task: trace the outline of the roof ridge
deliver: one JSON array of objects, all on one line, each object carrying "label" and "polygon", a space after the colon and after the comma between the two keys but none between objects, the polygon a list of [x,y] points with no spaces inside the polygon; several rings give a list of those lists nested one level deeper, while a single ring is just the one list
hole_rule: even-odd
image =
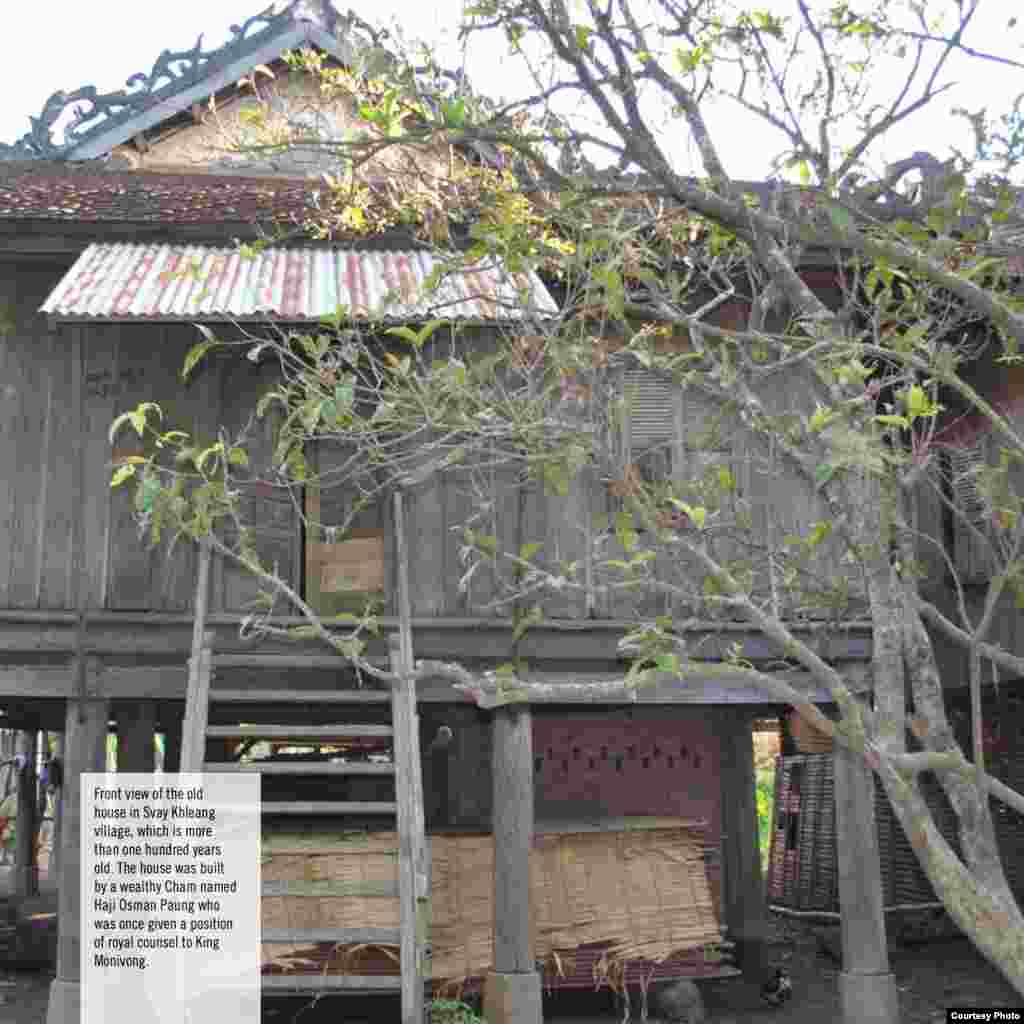
[{"label": "roof ridge", "polygon": [[[59,90],[50,96],[38,117],[29,117],[31,129],[13,144],[0,143],[0,162],[40,159],[66,160],[86,143],[94,140],[167,102],[185,90],[199,85],[213,73],[250,56],[259,64],[266,46],[276,37],[294,35],[296,27],[307,33],[312,32],[319,45],[337,39],[338,30],[346,22],[330,0],[290,0],[287,6],[275,12],[275,3],[243,21],[229,26],[231,37],[227,42],[211,50],[203,50],[203,33],[199,34],[195,46],[186,50],[163,50],[148,73],[138,72],[127,78],[124,89],[101,94],[93,85],[82,86],[70,93]],[[53,128],[73,103],[89,106],[73,106],[71,122],[65,127],[61,143],[53,140]]]}]

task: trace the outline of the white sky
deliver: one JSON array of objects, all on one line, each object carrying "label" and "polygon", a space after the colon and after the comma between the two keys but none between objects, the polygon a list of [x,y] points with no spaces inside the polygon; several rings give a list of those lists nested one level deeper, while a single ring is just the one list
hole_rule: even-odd
[{"label": "white sky", "polygon": [[[202,31],[206,50],[228,39],[229,27],[262,10],[270,0],[178,0],[165,4],[140,3],[136,0],[59,0],[60,19],[47,20],[52,7],[11,3],[4,12],[5,58],[0,67],[0,141],[13,142],[28,130],[28,117],[38,115],[49,96],[58,89],[69,91],[91,83],[102,93],[122,88],[130,74],[149,71],[162,49],[190,49]],[[972,149],[966,123],[948,116],[951,105],[974,110],[987,104],[994,112],[1024,90],[1024,71],[975,64],[960,56],[951,62],[946,76],[964,83],[927,110],[917,114],[874,152],[877,166],[899,159],[920,148],[944,157],[951,142],[966,150]],[[729,172],[736,177],[757,178],[766,176],[770,157],[781,148],[776,135],[730,107],[723,108],[711,124]],[[429,38],[444,29],[453,37],[462,0],[374,0],[352,4],[368,20],[385,20],[397,14],[406,33]],[[1006,21],[1017,0],[984,0],[968,42],[1018,60],[1024,58],[1024,28],[1011,40],[1006,33]],[[477,91],[510,94],[513,63],[496,43],[482,60],[469,66]],[[682,170],[700,174],[687,139],[677,149]],[[794,0],[762,0],[756,5],[788,12],[795,8]],[[682,122],[672,122],[682,132]]]}]

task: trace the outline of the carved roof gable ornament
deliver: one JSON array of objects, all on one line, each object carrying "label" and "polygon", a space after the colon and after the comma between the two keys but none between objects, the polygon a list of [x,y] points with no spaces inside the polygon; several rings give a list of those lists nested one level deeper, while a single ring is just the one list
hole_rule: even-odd
[{"label": "carved roof gable ornament", "polygon": [[[149,73],[135,73],[126,82],[126,89],[100,94],[94,86],[83,86],[69,94],[59,90],[48,99],[39,117],[30,117],[31,130],[12,145],[0,143],[0,160],[86,160],[106,156],[111,149],[244,77],[254,66],[277,59],[286,50],[313,44],[346,64],[353,56],[346,37],[350,23],[335,10],[331,0],[294,0],[275,14],[274,4],[238,25],[230,25],[231,39],[217,49],[203,51],[201,34],[192,50],[162,51]],[[60,142],[53,138],[54,128],[71,108],[71,117]]]}]

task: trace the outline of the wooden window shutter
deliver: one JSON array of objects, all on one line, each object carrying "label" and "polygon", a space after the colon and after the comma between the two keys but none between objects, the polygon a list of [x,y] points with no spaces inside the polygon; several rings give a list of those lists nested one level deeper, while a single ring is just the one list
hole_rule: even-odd
[{"label": "wooden window shutter", "polygon": [[674,440],[676,420],[675,404],[678,400],[678,386],[666,375],[645,368],[637,367],[623,370],[623,391],[629,402],[628,429],[628,443],[630,452],[638,454],[656,445]]},{"label": "wooden window shutter", "polygon": [[955,511],[954,524],[954,563],[962,583],[978,583],[987,581],[991,577],[992,563],[992,533],[991,510],[978,485],[978,472],[988,464],[991,442],[987,436],[971,444],[949,449],[950,480]]}]

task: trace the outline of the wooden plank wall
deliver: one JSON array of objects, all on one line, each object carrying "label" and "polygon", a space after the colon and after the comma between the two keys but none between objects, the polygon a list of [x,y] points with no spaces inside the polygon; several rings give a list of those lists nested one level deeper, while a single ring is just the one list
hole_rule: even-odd
[{"label": "wooden plank wall", "polygon": [[63,608],[73,604],[74,594],[71,572],[72,498],[73,475],[70,461],[76,416],[72,346],[60,342],[36,311],[65,268],[43,264],[20,267],[17,275],[0,269],[0,364],[0,457],[4,469],[0,476],[0,526],[4,539],[0,546],[0,608]]},{"label": "wooden plank wall", "polygon": [[[254,365],[235,352],[225,359],[208,358],[185,386],[179,380],[184,355],[200,336],[193,325],[64,325],[54,333],[35,311],[63,273],[59,265],[7,265],[0,274],[0,449],[6,470],[0,479],[0,608],[74,608],[73,516],[83,516],[81,558],[87,607],[120,610],[187,611],[193,598],[194,559],[186,543],[169,558],[166,546],[150,551],[141,543],[128,492],[108,488],[112,451],[106,435],[113,417],[147,399],[163,404],[169,424],[212,438],[219,422],[236,432],[274,376],[273,363]],[[594,472],[574,482],[567,496],[547,494],[539,483],[521,487],[512,468],[491,473],[491,501],[483,501],[463,471],[448,471],[412,488],[408,499],[413,613],[416,617],[509,615],[512,607],[494,602],[515,571],[509,562],[484,563],[462,589],[459,585],[467,567],[459,557],[464,539],[455,527],[476,515],[474,527],[497,538],[500,552],[516,552],[527,541],[542,541],[547,564],[576,562],[578,578],[586,579],[590,545],[614,510],[605,482]],[[795,489],[789,473],[776,473],[755,446],[737,436],[720,458],[730,460],[743,498],[758,523],[782,534],[804,530],[827,514],[811,488]],[[301,586],[304,567],[295,512],[282,493],[266,489],[252,492],[248,507],[263,525],[256,542],[265,560]],[[669,610],[664,596],[642,590],[588,602],[580,595],[567,592],[545,596],[541,603],[547,617],[578,619],[593,617],[630,618]],[[243,611],[259,587],[242,570],[222,565],[215,569],[211,610]],[[389,604],[394,591],[393,531],[386,503],[365,513],[359,525],[384,529]],[[785,374],[774,396],[780,409],[807,404],[798,379]],[[272,424],[258,423],[257,471],[270,465]],[[683,402],[682,413],[687,429],[705,418],[699,402]],[[118,436],[117,454],[140,450],[130,428]],[[80,475],[72,471],[78,422],[82,435]],[[837,572],[823,548],[820,572]],[[435,356],[445,358],[450,340],[438,339]],[[937,530],[937,514],[933,508],[919,514]],[[82,477],[82,495],[72,493],[76,474]],[[613,543],[605,543],[604,555],[615,558]],[[472,344],[487,340],[477,331]]]}]

